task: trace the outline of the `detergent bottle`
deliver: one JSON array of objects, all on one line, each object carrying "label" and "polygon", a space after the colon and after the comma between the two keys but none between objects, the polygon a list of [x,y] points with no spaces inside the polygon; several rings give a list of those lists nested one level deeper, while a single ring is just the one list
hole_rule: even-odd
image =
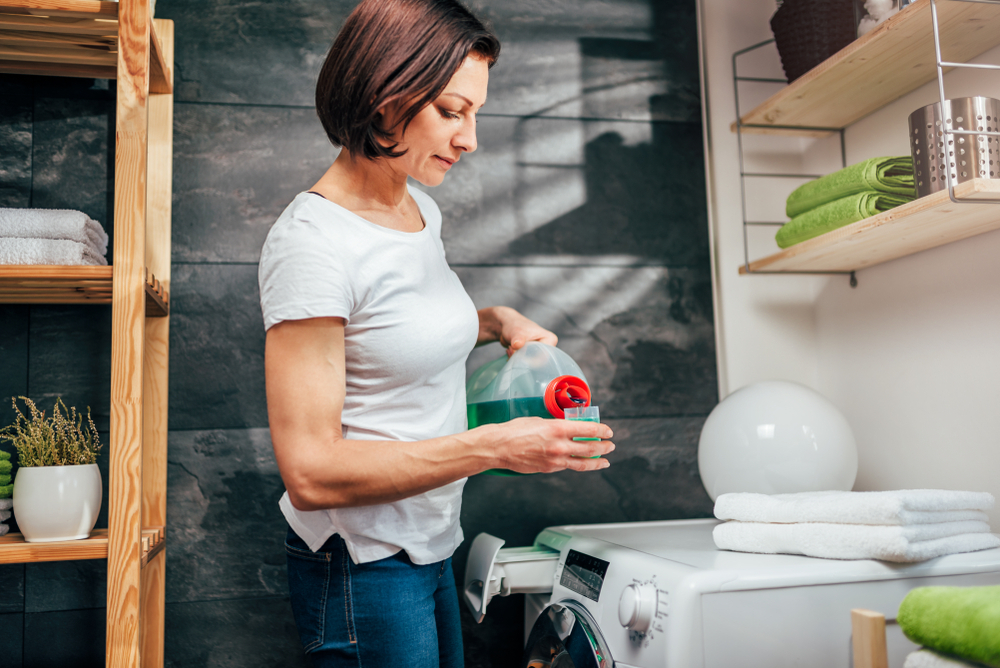
[{"label": "detergent bottle", "polygon": [[[468,425],[470,429],[486,424],[505,422],[519,417],[564,418],[566,408],[590,406],[591,390],[580,368],[569,355],[552,346],[538,342],[530,342],[510,356],[504,356],[482,366],[473,373],[466,385],[467,397]],[[510,471],[493,470],[485,472],[492,475],[520,475]]]}]

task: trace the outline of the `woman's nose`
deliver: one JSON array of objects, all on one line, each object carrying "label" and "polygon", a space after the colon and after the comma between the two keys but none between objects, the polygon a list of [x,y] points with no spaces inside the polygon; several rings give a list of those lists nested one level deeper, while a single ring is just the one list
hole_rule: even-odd
[{"label": "woman's nose", "polygon": [[460,130],[454,137],[452,142],[455,147],[465,152],[474,152],[478,146],[476,134],[476,120],[474,116],[470,116],[463,122]]}]

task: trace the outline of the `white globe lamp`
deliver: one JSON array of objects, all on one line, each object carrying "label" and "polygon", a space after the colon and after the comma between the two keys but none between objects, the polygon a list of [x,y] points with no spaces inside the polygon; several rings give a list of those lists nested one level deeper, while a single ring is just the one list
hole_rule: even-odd
[{"label": "white globe lamp", "polygon": [[710,413],[701,432],[698,454],[699,469],[704,486],[713,501],[721,494],[732,492],[752,492],[769,494],[852,489],[857,475],[858,459],[856,443],[850,425],[834,405],[816,391],[796,383],[785,381],[763,381],[746,386],[729,395]]}]

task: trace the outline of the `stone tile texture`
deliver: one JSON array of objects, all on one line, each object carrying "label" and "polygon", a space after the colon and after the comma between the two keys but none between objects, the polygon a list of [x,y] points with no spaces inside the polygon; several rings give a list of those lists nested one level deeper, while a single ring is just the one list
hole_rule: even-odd
[{"label": "stone tile texture", "polygon": [[168,461],[168,502],[167,599],[168,603],[287,595],[284,542],[287,525],[276,503],[284,491],[273,453],[268,429],[220,430],[174,431],[170,434]]}]

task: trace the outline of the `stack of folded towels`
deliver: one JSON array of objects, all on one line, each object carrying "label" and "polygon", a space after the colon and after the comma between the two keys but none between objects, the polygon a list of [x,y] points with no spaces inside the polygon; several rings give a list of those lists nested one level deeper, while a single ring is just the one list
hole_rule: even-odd
[{"label": "stack of folded towels", "polygon": [[876,559],[895,562],[916,562],[948,554],[1000,547],[1000,537],[991,534],[986,512],[994,506],[994,497],[990,493],[940,490],[902,490],[877,492],[853,492],[833,491],[770,495],[750,493],[720,494],[715,505],[715,517],[728,521],[715,527],[713,537],[718,548],[745,552],[794,554],[835,559]]},{"label": "stack of folded towels", "polygon": [[971,668],[982,665],[1000,668],[1000,586],[979,587],[923,587],[912,590],[901,603],[897,617],[898,624],[907,637],[925,648],[909,654],[903,668]]},{"label": "stack of folded towels", "polygon": [[912,157],[902,156],[873,158],[846,168],[800,186],[786,200],[786,214],[792,219],[775,234],[778,247],[785,248],[851,223],[859,221],[913,200],[916,196]]},{"label": "stack of folded towels", "polygon": [[100,224],[79,211],[63,210],[0,208],[0,265],[107,265],[106,255],[108,243],[108,236]]},{"label": "stack of folded towels", "polygon": [[12,466],[10,459],[10,453],[0,450],[0,537],[9,532],[9,527],[7,523],[11,516],[12,506],[12,495],[13,489],[11,472]]}]

